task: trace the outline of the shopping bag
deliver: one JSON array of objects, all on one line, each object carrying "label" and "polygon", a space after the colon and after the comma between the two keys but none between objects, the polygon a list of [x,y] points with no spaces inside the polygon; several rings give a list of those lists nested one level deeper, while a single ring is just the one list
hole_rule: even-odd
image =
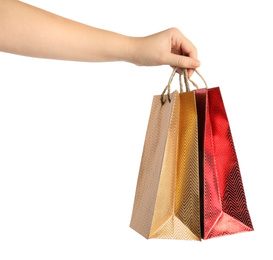
[{"label": "shopping bag", "polygon": [[207,89],[207,88],[195,90],[198,118],[199,152],[200,190],[200,213],[202,238],[207,239],[220,236],[233,234],[246,231],[252,231],[253,228],[246,202],[244,190],[240,170],[228,120],[219,87]]},{"label": "shopping bag", "polygon": [[182,93],[181,77],[180,80],[180,93],[176,90],[170,94],[170,84],[175,74],[176,68],[175,68],[167,86],[161,95],[154,95],[144,144],[137,185],[130,227],[146,238],[201,240],[199,197],[199,182],[198,149],[197,113],[194,92],[188,92]]},{"label": "shopping bag", "polygon": [[[131,222],[130,226],[146,238],[170,238],[200,240],[254,230],[247,206],[240,170],[227,116],[219,87],[208,89],[206,82],[199,72],[195,70],[205,83],[206,88],[200,89],[192,80],[188,79],[187,70],[183,70],[185,83],[187,92],[183,93],[181,75],[179,75],[180,83],[180,95],[177,90],[170,94],[170,85],[175,73],[175,68],[167,86],[161,96],[154,96],[142,157],[137,186]],[[197,90],[190,91],[189,82],[190,80]],[[167,89],[167,95],[163,95]]]}]

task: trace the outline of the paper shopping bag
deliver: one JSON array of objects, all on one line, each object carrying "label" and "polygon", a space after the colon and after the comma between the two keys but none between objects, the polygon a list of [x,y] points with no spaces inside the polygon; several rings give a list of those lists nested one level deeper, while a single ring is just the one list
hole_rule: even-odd
[{"label": "paper shopping bag", "polygon": [[[154,96],[143,150],[136,191],[130,227],[146,238],[201,240],[199,197],[199,182],[198,149],[197,114],[194,92],[179,93],[177,90],[170,94],[170,84],[175,73],[175,69],[170,80],[162,95]],[[168,95],[164,94],[168,88]]]},{"label": "paper shopping bag", "polygon": [[202,238],[207,239],[215,237],[253,230],[252,224],[247,206],[240,170],[228,120],[219,87],[214,88],[195,90],[198,116],[199,152],[200,186],[200,216],[201,222]]},{"label": "paper shopping bag", "polygon": [[[206,82],[197,70],[194,71],[204,80],[206,88],[190,91],[189,80],[198,88],[196,84],[188,78],[187,70],[183,69],[187,93],[183,93],[180,74],[180,95],[177,90],[170,95],[170,84],[175,73],[175,68],[168,84],[161,96],[154,96],[142,157],[131,222],[131,227],[147,238],[170,238],[200,240],[201,238],[206,239],[253,230],[252,224],[248,210],[239,166],[228,120],[219,87],[208,89]],[[163,94],[168,90],[167,95]]]}]

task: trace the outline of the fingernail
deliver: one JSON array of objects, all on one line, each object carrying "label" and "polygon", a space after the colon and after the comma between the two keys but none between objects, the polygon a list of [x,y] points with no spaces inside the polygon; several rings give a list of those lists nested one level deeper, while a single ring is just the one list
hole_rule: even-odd
[{"label": "fingernail", "polygon": [[200,65],[200,61],[196,59],[192,59],[191,64],[192,67],[199,67]]}]

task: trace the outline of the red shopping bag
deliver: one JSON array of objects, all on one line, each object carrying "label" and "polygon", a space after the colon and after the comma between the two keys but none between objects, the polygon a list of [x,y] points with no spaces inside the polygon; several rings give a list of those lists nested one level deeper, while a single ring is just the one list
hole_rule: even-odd
[{"label": "red shopping bag", "polygon": [[241,175],[229,123],[220,91],[219,87],[207,89],[207,88],[195,90],[198,119],[199,153],[200,194],[200,213],[202,236],[203,240],[215,237],[253,230],[253,228],[246,201]]}]

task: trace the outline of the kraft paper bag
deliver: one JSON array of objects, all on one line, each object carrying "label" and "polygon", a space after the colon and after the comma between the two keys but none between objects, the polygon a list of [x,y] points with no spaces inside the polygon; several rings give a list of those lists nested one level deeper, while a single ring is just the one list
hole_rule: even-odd
[{"label": "kraft paper bag", "polygon": [[[166,88],[161,95],[154,96],[147,129],[141,162],[138,179],[130,227],[146,238],[176,239],[193,240],[201,240],[199,197],[199,178],[198,155],[198,142],[197,113],[194,92],[179,93],[177,90],[170,94],[170,84],[174,76],[176,68],[173,73]],[[164,94],[167,89],[169,94]],[[182,84],[179,90],[182,92]]]}]

